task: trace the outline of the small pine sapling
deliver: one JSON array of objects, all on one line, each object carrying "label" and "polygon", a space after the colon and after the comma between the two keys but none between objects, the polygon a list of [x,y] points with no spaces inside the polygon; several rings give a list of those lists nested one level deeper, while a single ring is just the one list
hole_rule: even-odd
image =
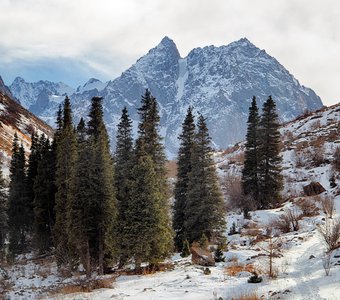
[{"label": "small pine sapling", "polygon": [[191,253],[190,250],[190,246],[188,240],[186,239],[185,241],[184,239],[183,246],[181,254],[181,257],[186,258],[184,257],[188,257]]},{"label": "small pine sapling", "polygon": [[224,254],[222,249],[223,249],[222,245],[223,244],[219,243],[216,250],[215,251],[214,255],[215,261],[216,262],[224,262],[225,260]]},{"label": "small pine sapling", "polygon": [[233,222],[231,227],[230,228],[228,235],[232,235],[240,233],[237,231],[235,222]]},{"label": "small pine sapling", "polygon": [[207,249],[209,244],[209,241],[206,235],[203,233],[199,241],[199,246],[203,249]]},{"label": "small pine sapling", "polygon": [[248,283],[258,283],[262,282],[262,277],[258,276],[257,272],[255,271],[251,274],[254,274],[248,279]]}]

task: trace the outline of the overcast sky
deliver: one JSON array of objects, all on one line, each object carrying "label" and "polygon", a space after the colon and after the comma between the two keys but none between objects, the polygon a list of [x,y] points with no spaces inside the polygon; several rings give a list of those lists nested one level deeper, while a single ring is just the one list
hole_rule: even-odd
[{"label": "overcast sky", "polygon": [[173,38],[183,58],[192,48],[210,45],[225,45],[242,37],[246,37],[257,46],[276,58],[304,85],[313,88],[327,106],[340,101],[340,10],[340,0],[173,0],[0,0],[0,74],[8,85],[17,76],[21,76],[30,82],[42,79],[65,82],[74,86],[82,84],[90,77],[96,77],[102,80],[114,79],[151,48],[157,45],[165,35]]}]

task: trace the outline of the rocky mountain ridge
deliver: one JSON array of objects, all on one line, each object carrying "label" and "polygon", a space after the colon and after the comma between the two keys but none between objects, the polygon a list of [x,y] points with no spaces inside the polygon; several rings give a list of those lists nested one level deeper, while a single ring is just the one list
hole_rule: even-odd
[{"label": "rocky mountain ridge", "polygon": [[17,79],[10,87],[13,94],[28,108],[53,126],[56,111],[64,92],[71,97],[76,122],[82,116],[87,116],[90,99],[94,96],[102,96],[106,123],[113,147],[114,146],[116,127],[124,105],[128,108],[136,132],[137,125],[139,118],[136,110],[140,105],[140,98],[147,87],[158,100],[161,117],[161,130],[168,156],[172,158],[176,156],[178,145],[178,137],[187,108],[193,106],[195,112],[203,114],[206,118],[215,149],[224,148],[244,138],[249,104],[253,95],[258,97],[259,107],[271,95],[276,102],[282,122],[290,120],[307,110],[312,111],[322,107],[321,99],[316,95],[314,91],[301,85],[277,60],[244,38],[225,46],[218,47],[212,46],[193,49],[185,58],[181,57],[175,43],[166,36],[162,41],[117,78],[106,83],[91,78],[83,87],[79,87],[75,90],[71,90],[59,83],[54,86],[46,82],[46,90],[47,98],[39,88],[43,85],[41,80],[36,87],[31,83],[32,91],[29,98],[28,88],[24,94],[22,86],[28,86]]}]

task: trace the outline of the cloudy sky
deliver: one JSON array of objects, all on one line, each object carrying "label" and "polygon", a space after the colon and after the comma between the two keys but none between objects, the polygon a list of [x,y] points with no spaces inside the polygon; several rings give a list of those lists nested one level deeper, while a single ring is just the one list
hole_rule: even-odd
[{"label": "cloudy sky", "polygon": [[0,0],[0,74],[8,85],[17,76],[21,76],[30,82],[42,79],[65,82],[75,87],[94,77],[104,80],[113,79],[158,43],[166,35],[174,40],[182,56],[186,56],[191,49],[210,45],[225,45],[244,36],[276,58],[304,85],[313,88],[327,105],[339,102],[340,96],[340,1],[334,0],[144,0]]}]

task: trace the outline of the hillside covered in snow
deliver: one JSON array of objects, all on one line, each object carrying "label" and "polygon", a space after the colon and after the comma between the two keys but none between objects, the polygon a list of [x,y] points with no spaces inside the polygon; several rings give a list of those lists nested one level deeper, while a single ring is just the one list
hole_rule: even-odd
[{"label": "hillside covered in snow", "polygon": [[[235,199],[239,196],[240,176],[243,160],[244,143],[239,143],[232,147],[215,154],[216,165],[226,201],[226,220],[228,225],[225,234],[227,241],[227,247],[224,251],[225,261],[217,263],[207,271],[204,267],[193,264],[190,257],[182,259],[177,252],[167,262],[162,272],[140,275],[131,275],[128,271],[107,275],[94,279],[96,289],[91,292],[86,292],[82,273],[72,277],[57,272],[57,268],[52,259],[29,254],[22,256],[17,264],[3,268],[1,272],[5,298],[14,299],[93,299],[159,299],[210,300],[253,299],[284,299],[288,300],[315,299],[335,300],[340,298],[340,240],[336,241],[334,249],[330,251],[329,246],[323,237],[326,229],[335,224],[340,223],[340,103],[313,113],[306,114],[284,125],[281,129],[284,185],[282,206],[277,209],[250,211],[250,219],[245,219],[235,203]],[[254,270],[263,280],[259,283],[247,283]],[[313,182],[319,189],[307,189]],[[272,260],[271,276],[267,275]]]}]

